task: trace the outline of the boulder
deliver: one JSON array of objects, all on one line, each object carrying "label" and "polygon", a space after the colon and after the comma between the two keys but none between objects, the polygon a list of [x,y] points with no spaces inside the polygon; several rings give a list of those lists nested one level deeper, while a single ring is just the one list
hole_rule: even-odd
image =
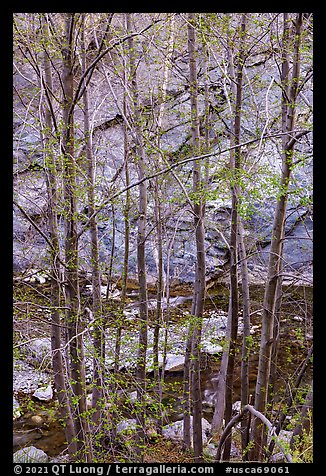
[{"label": "boulder", "polygon": [[51,342],[50,338],[43,337],[45,338],[37,338],[33,339],[23,346],[24,348],[22,352],[24,356],[26,361],[38,369],[47,369],[51,368],[52,363],[51,352]]},{"label": "boulder", "polygon": [[53,396],[53,391],[52,386],[50,383],[48,386],[44,386],[39,388],[33,393],[33,397],[41,401],[48,401],[52,400]]},{"label": "boulder", "polygon": [[20,405],[19,403],[13,395],[13,420],[14,420],[18,419],[21,415],[20,409]]},{"label": "boulder", "polygon": [[29,394],[35,391],[43,385],[48,385],[51,380],[51,376],[47,373],[37,370],[29,364],[21,360],[14,360],[13,371],[13,390],[15,393],[19,392]]},{"label": "boulder", "polygon": [[30,447],[23,448],[14,453],[13,458],[13,462],[16,463],[47,463],[49,459],[48,455],[43,451],[33,446],[28,446]]},{"label": "boulder", "polygon": [[40,415],[33,415],[30,419],[30,420],[33,425],[39,426],[43,425],[44,421],[43,417]]},{"label": "boulder", "polygon": [[[176,441],[182,441],[183,437],[183,420],[164,426],[162,429],[162,434],[165,438],[170,439]],[[202,418],[202,433],[203,443],[204,447],[207,444],[210,434],[211,425],[206,419]],[[190,430],[191,436],[193,431],[193,418],[194,417],[190,416]]]},{"label": "boulder", "polygon": [[233,412],[238,413],[240,413],[241,409],[241,402],[242,401],[238,400],[233,403],[232,408]]},{"label": "boulder", "polygon": [[[204,454],[207,458],[213,462],[215,462],[216,455],[217,451],[217,447],[214,443],[210,442],[205,448],[204,450]],[[241,452],[234,443],[232,440],[231,444],[231,448],[230,455],[231,459],[234,459],[238,460],[241,456]]]},{"label": "boulder", "polygon": [[167,354],[166,364],[165,366],[165,370],[171,372],[175,372],[182,371],[184,367],[185,358],[184,355],[178,355],[174,354],[170,353],[172,354]]},{"label": "boulder", "polygon": [[137,421],[134,419],[124,419],[126,420],[122,420],[117,426],[117,432],[120,433],[130,434],[135,432],[137,428]]}]

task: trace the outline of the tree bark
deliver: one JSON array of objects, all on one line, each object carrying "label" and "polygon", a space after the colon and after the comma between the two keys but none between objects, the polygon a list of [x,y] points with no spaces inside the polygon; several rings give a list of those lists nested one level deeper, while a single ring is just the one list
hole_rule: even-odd
[{"label": "tree bark", "polygon": [[[47,100],[44,107],[44,118],[46,130],[44,140],[43,139],[45,154],[44,161],[46,169],[46,178],[48,198],[48,210],[47,214],[50,239],[52,246],[50,250],[51,273],[51,337],[52,365],[54,380],[54,386],[59,405],[59,410],[62,418],[65,423],[64,428],[66,440],[68,444],[69,457],[73,458],[77,451],[77,446],[75,440],[75,430],[71,412],[69,397],[65,380],[66,370],[62,356],[61,341],[61,325],[59,307],[60,309],[62,273],[59,260],[60,254],[59,234],[57,218],[58,202],[57,169],[56,162],[53,153],[51,143],[48,139],[53,127],[51,110],[52,110],[51,104],[48,104],[51,100],[49,92],[53,90],[50,60],[46,51],[44,53],[44,87],[49,91],[46,95]],[[46,13],[42,18],[42,31],[45,39],[49,39],[49,31]]]},{"label": "tree bark", "polygon": [[[139,318],[140,325],[139,330],[139,343],[136,374],[137,378],[137,396],[139,408],[138,421],[139,428],[137,434],[137,451],[141,462],[143,458],[143,444],[145,437],[145,403],[144,396],[146,392],[146,362],[147,340],[147,323],[148,319],[147,300],[147,288],[145,250],[146,234],[147,194],[147,186],[146,182],[141,180],[145,177],[145,154],[142,141],[141,124],[141,116],[139,103],[135,54],[133,38],[131,35],[128,40],[132,98],[133,102],[134,124],[136,147],[136,156],[138,177],[141,182],[139,185],[139,208],[137,244],[137,261],[140,303],[139,308],[140,313]],[[131,30],[131,14],[126,13],[127,30],[129,34]]]},{"label": "tree bark", "polygon": [[[103,421],[103,392],[105,373],[105,359],[104,324],[102,314],[101,281],[99,261],[99,245],[98,238],[97,217],[93,216],[95,209],[95,176],[96,162],[93,152],[92,137],[89,114],[89,102],[87,85],[85,85],[83,94],[84,110],[84,133],[86,145],[87,177],[88,212],[91,218],[89,225],[91,244],[92,293],[92,297],[93,301],[92,305],[93,317],[95,321],[93,327],[93,344],[94,348],[93,369],[92,406],[94,412],[92,415],[92,421],[94,431]],[[85,40],[85,15],[83,15],[83,24],[81,32],[82,48],[82,73],[84,74],[87,68],[87,58]]]},{"label": "tree bark", "polygon": [[[204,241],[205,237],[204,220],[204,213],[205,207],[202,192],[201,164],[195,162],[193,168],[193,191],[195,198],[193,206],[196,249],[196,265],[194,289],[192,308],[192,313],[194,320],[191,349],[191,392],[193,416],[193,438],[194,456],[195,462],[203,462],[202,424],[202,401],[200,375],[200,361],[201,323],[204,308],[206,284],[205,281],[205,250]],[[191,111],[192,150],[194,155],[199,151],[200,141],[198,110],[198,91],[197,76],[195,22],[195,14],[189,12],[188,19],[189,83]]]},{"label": "tree bark", "polygon": [[[248,272],[246,250],[244,240],[244,232],[241,218],[239,221],[239,256],[241,264],[241,282],[242,294],[243,316],[243,337],[242,348],[241,371],[241,406],[242,408],[249,403],[249,358],[251,349],[250,330],[250,296]],[[241,429],[242,451],[244,455],[246,461],[248,452],[246,450],[249,443],[249,431],[250,415],[246,414],[241,421]]]},{"label": "tree bark", "polygon": [[[277,201],[273,225],[271,247],[269,258],[267,282],[264,295],[261,338],[257,380],[255,394],[255,409],[262,413],[266,412],[268,389],[271,361],[276,293],[279,276],[281,258],[282,240],[287,203],[289,182],[290,180],[294,143],[291,139],[290,133],[293,129],[295,108],[299,79],[300,56],[299,49],[301,40],[302,20],[302,13],[296,14],[292,76],[290,80],[290,64],[289,60],[290,36],[290,21],[289,14],[283,13],[282,65],[281,76],[282,98],[282,132],[286,133],[282,137],[282,168],[280,184],[280,195]],[[251,460],[261,461],[263,457],[263,427],[260,420],[254,417],[252,432],[253,449],[251,453]]]},{"label": "tree bark", "polygon": [[[213,437],[215,441],[219,438],[224,417],[226,425],[231,417],[232,413],[233,391],[233,377],[235,361],[235,342],[237,337],[238,327],[239,300],[238,293],[238,239],[239,219],[238,208],[239,192],[238,177],[240,165],[240,151],[242,94],[242,85],[243,67],[245,59],[245,53],[244,48],[246,24],[246,16],[244,13],[241,18],[240,33],[240,43],[237,57],[238,61],[236,73],[234,67],[232,53],[232,47],[228,39],[228,51],[230,75],[233,80],[232,93],[234,104],[232,111],[234,117],[232,127],[231,146],[237,146],[231,149],[230,156],[230,168],[233,173],[231,179],[232,208],[231,213],[230,252],[230,292],[228,318],[227,333],[227,346],[223,353],[218,384],[215,399],[215,408],[213,417],[212,428]],[[231,438],[228,436],[224,450],[223,459],[229,460],[231,447]]]},{"label": "tree bark", "polygon": [[63,116],[62,151],[64,166],[64,196],[66,208],[65,215],[65,260],[66,264],[65,275],[65,290],[67,311],[66,316],[66,323],[68,330],[70,365],[70,373],[72,393],[72,400],[74,420],[77,443],[78,457],[86,455],[84,451],[86,439],[86,423],[81,416],[86,410],[85,377],[83,347],[81,335],[80,306],[78,271],[78,246],[76,214],[76,192],[77,188],[76,179],[76,166],[74,154],[74,117],[72,105],[74,88],[73,59],[75,27],[75,13],[66,13],[65,18],[65,44],[63,50],[63,71],[62,75],[63,95]]},{"label": "tree bark", "polygon": [[[161,412],[164,376],[164,370],[160,375],[159,364],[159,351],[160,333],[164,321],[162,303],[164,292],[164,277],[163,246],[162,199],[163,194],[160,188],[160,182],[159,178],[155,178],[154,189],[154,209],[156,225],[156,245],[158,254],[157,273],[157,296],[156,319],[154,331],[153,346],[154,379],[156,382],[156,389],[159,400],[159,410],[160,414],[157,419],[157,431],[161,433],[163,422],[163,418]],[[174,47],[175,25],[175,19],[172,15],[170,22],[170,29],[169,33],[167,54],[164,62],[163,77],[163,81],[161,89],[160,102],[156,123],[157,123],[154,140],[158,151],[161,151],[161,143],[162,125],[164,114],[167,94],[167,90],[172,62],[171,63]],[[159,170],[161,161],[159,153],[156,158],[156,170]]]}]

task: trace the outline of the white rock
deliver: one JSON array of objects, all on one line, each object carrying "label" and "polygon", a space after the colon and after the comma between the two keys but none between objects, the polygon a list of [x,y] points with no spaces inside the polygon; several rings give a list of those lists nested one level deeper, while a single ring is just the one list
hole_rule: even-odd
[{"label": "white rock", "polygon": [[51,342],[50,338],[42,337],[44,338],[36,338],[27,343],[24,347],[25,360],[29,363],[38,368],[43,367],[41,368],[46,368],[51,367],[52,363],[52,357]]},{"label": "white rock", "polygon": [[21,415],[19,402],[18,402],[14,396],[13,397],[13,420],[14,420],[18,419]]},{"label": "white rock", "polygon": [[24,278],[24,282],[30,282],[32,283],[36,281],[35,279],[35,275],[37,272],[38,271],[34,269],[30,269],[28,273],[28,276]]},{"label": "white rock", "polygon": [[44,284],[46,281],[46,277],[45,277],[42,275],[39,274],[35,276],[36,282],[37,280],[40,284]]},{"label": "white rock", "polygon": [[47,463],[49,459],[47,454],[43,451],[33,446],[29,446],[19,450],[19,451],[15,452],[13,456],[13,462],[16,463]]},{"label": "white rock", "polygon": [[48,385],[51,380],[51,376],[48,374],[39,370],[37,370],[26,362],[21,360],[14,360],[13,377],[13,392],[20,392],[29,394],[33,392],[38,388],[43,385]]},{"label": "white rock", "polygon": [[183,370],[184,367],[185,357],[181,355],[171,354],[167,354],[166,364],[165,366],[165,370],[171,372],[175,372]]},{"label": "white rock", "polygon": [[241,410],[241,401],[237,400],[239,401],[234,402],[232,406],[232,410],[236,412],[240,412]]},{"label": "white rock", "polygon": [[51,383],[50,385],[41,387],[36,390],[33,394],[34,397],[41,401],[50,401],[53,397],[53,391]]},{"label": "white rock", "polygon": [[128,402],[133,403],[135,403],[137,400],[137,392],[136,390],[132,392],[131,391],[128,395],[128,399],[127,397]]},{"label": "white rock", "polygon": [[258,325],[252,325],[250,331],[250,333],[251,335],[255,333],[257,329],[259,329],[260,326]]},{"label": "white rock", "polygon": [[[114,300],[120,298],[121,294],[119,290],[117,289],[112,290],[114,291],[109,291],[108,298]],[[106,297],[107,291],[107,286],[100,285],[101,293],[102,297]],[[85,287],[91,294],[93,291],[93,285],[86,285]]]},{"label": "white rock", "polygon": [[216,457],[217,449],[217,445],[216,447],[213,443],[209,443],[205,448],[204,452],[206,456],[211,457],[209,458],[214,458]]},{"label": "white rock", "polygon": [[215,399],[214,401],[215,393],[215,392],[209,389],[205,389],[203,393],[203,405],[210,408],[214,408],[215,404]]},{"label": "white rock", "polygon": [[293,316],[292,319],[296,321],[301,322],[303,321],[303,318],[299,316]]},{"label": "white rock", "polygon": [[215,344],[206,340],[205,340],[201,342],[201,350],[206,353],[213,355],[213,354],[217,354],[223,352],[223,348],[221,345],[217,344]]},{"label": "white rock", "polygon": [[[293,431],[283,430],[282,429],[277,437],[278,441],[286,446],[290,443],[293,433]],[[275,436],[271,435],[269,431],[268,438],[268,445],[272,439],[275,439]]]},{"label": "white rock", "polygon": [[[167,425],[162,428],[162,434],[165,438],[174,440],[175,441],[182,441],[183,437],[183,420],[177,421],[169,425]],[[209,422],[206,419],[202,418],[202,431],[203,445],[207,444],[210,432],[211,426]],[[194,417],[190,416],[190,433],[192,436],[193,428],[192,426],[193,422],[193,418]]]},{"label": "white rock", "polygon": [[89,410],[92,408],[92,394],[88,394],[86,397],[86,409]]},{"label": "white rock", "polygon": [[[149,349],[147,353],[146,362],[146,371],[149,372],[153,371],[154,369],[154,354],[153,354],[151,349]],[[161,368],[163,363],[163,355],[159,353],[158,358],[158,364],[159,368]]]},{"label": "white rock", "polygon": [[139,312],[137,308],[131,308],[129,309],[125,309],[123,312],[123,313],[126,318],[126,320],[131,321],[136,320],[134,319],[138,318]]},{"label": "white rock", "polygon": [[134,419],[126,419],[122,421],[117,425],[117,432],[120,433],[125,433],[134,432],[137,428],[137,421]]}]

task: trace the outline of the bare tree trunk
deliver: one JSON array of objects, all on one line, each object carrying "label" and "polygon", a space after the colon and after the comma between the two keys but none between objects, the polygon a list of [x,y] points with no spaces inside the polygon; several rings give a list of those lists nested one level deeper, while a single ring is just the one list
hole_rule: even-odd
[{"label": "bare tree trunk", "polygon": [[[89,115],[89,103],[87,86],[85,83],[85,88],[83,96],[84,108],[84,132],[86,144],[87,174],[88,209],[90,218],[89,226],[91,241],[91,258],[92,280],[92,296],[93,302],[92,308],[94,321],[93,342],[94,348],[93,371],[92,406],[94,412],[92,415],[93,429],[97,430],[100,423],[103,422],[103,392],[105,368],[104,337],[104,325],[102,315],[101,282],[99,259],[99,247],[98,238],[97,217],[93,215],[95,211],[95,175],[96,165],[95,158],[93,154],[92,137]],[[87,66],[87,60],[85,40],[85,16],[84,14],[81,34],[82,44],[82,72],[85,73]]]},{"label": "bare tree trunk", "polygon": [[78,275],[78,246],[76,212],[76,166],[74,154],[74,124],[72,103],[73,99],[74,80],[73,71],[73,61],[75,18],[75,13],[66,13],[65,18],[65,37],[66,41],[63,51],[63,72],[62,76],[63,92],[63,125],[62,152],[64,159],[64,194],[66,207],[65,222],[65,259],[66,263],[65,278],[66,304],[67,309],[66,318],[66,323],[68,330],[71,381],[75,430],[77,441],[77,448],[82,456],[86,439],[85,422],[81,416],[86,410],[85,375],[82,340],[81,335],[79,284]]},{"label": "bare tree trunk", "polygon": [[[154,377],[156,384],[156,389],[158,396],[160,393],[160,388],[161,384],[159,366],[159,344],[160,330],[162,326],[163,318],[162,304],[163,294],[163,254],[162,231],[161,205],[160,200],[158,182],[159,181],[155,180],[155,210],[156,232],[156,244],[158,252],[158,267],[157,290],[157,301],[155,323],[153,341],[153,355]],[[157,425],[161,430],[161,419],[157,418]]]},{"label": "bare tree trunk", "polygon": [[231,323],[230,312],[231,306],[229,303],[229,310],[227,322],[226,337],[226,347],[223,351],[218,378],[215,383],[214,394],[214,412],[211,426],[212,440],[214,443],[218,443],[222,430],[224,413],[225,409],[225,402],[226,390],[225,392],[227,370],[229,354],[229,347],[231,332]]},{"label": "bare tree trunk", "polygon": [[[126,300],[127,292],[129,261],[130,237],[130,190],[127,189],[124,207],[124,253],[121,289],[121,312],[123,313]],[[116,440],[117,424],[119,416],[119,412],[117,411],[119,398],[118,389],[119,385],[118,376],[120,362],[121,340],[123,328],[123,318],[122,321],[118,323],[115,340],[114,369],[114,376],[113,391],[114,397],[112,417],[112,440]],[[125,183],[126,188],[130,185],[129,166],[129,146],[127,128],[126,122],[124,121],[123,126],[124,148],[124,161]],[[127,95],[125,90],[123,102],[123,107],[124,117],[127,117]],[[127,70],[124,71],[125,79],[125,83],[127,88]]]},{"label": "bare tree trunk", "polygon": [[191,354],[193,334],[192,323],[190,323],[186,344],[185,355],[184,369],[183,382],[183,402],[184,400],[183,409],[183,448],[186,450],[190,450],[191,446],[191,439],[190,426],[191,418],[190,420],[191,410],[191,405],[190,382],[190,370]]},{"label": "bare tree trunk", "polygon": [[[157,394],[159,397],[159,412],[161,412],[163,388],[164,376],[164,368],[160,374],[159,368],[159,342],[160,332],[164,320],[163,316],[162,303],[164,292],[163,234],[162,211],[162,193],[160,190],[160,182],[159,178],[155,178],[154,194],[155,192],[154,204],[156,227],[156,243],[158,254],[157,302],[156,315],[156,321],[154,331],[153,343],[154,365],[154,378],[157,383],[156,386]],[[175,17],[171,16],[167,53],[164,61],[163,80],[161,91],[160,104],[157,119],[157,125],[155,133],[155,140],[158,152],[160,151],[161,143],[162,125],[167,95],[167,90],[172,62],[172,57],[174,48],[175,26]],[[161,433],[163,422],[162,416],[157,417],[157,431]],[[158,171],[161,162],[158,154],[156,162],[156,166]],[[168,334],[166,330],[165,336]]]},{"label": "bare tree trunk", "polygon": [[[71,412],[69,397],[67,390],[65,378],[65,368],[62,356],[61,341],[61,326],[59,309],[61,304],[61,272],[59,260],[60,253],[60,249],[57,216],[58,198],[57,181],[57,168],[50,142],[46,135],[44,138],[44,150],[46,150],[46,155],[44,163],[47,164],[46,173],[48,200],[48,210],[47,214],[50,237],[52,248],[50,251],[51,257],[51,303],[52,307],[51,316],[51,335],[52,365],[56,395],[59,403],[59,410],[62,418],[65,423],[64,426],[65,435],[68,446],[69,455],[72,459],[77,451],[77,447],[75,439],[75,430]],[[47,52],[44,52],[44,86],[46,90],[47,101],[45,103],[44,112],[45,124],[48,135],[52,130],[52,124],[51,105],[47,102],[51,102],[50,93],[53,89],[52,84],[51,66]],[[47,24],[46,14],[42,18],[42,31],[45,38],[49,38],[48,22]]]},{"label": "bare tree trunk", "polygon": [[[243,337],[242,348],[241,371],[241,406],[242,408],[249,403],[249,359],[251,347],[250,342],[250,298],[249,283],[247,262],[242,220],[240,218],[239,223],[239,256],[241,264],[241,278],[243,314]],[[241,422],[241,430],[242,450],[246,460],[248,453],[245,451],[249,443],[249,430],[250,413],[245,414]]]},{"label": "bare tree trunk", "polygon": [[[268,393],[268,402],[272,411],[273,408],[274,396],[275,385],[277,378],[277,369],[278,353],[280,345],[280,337],[281,315],[282,298],[283,294],[282,285],[282,278],[280,275],[277,285],[275,301],[275,308],[273,330],[273,339],[271,355],[271,366],[269,382]],[[283,256],[283,244],[281,250],[281,256]],[[282,269],[282,262],[280,265],[280,274]],[[282,238],[282,245],[284,242],[284,235]]]},{"label": "bare tree trunk", "polygon": [[[191,393],[193,416],[193,438],[194,456],[195,462],[203,462],[202,422],[202,401],[200,375],[200,353],[201,331],[201,319],[203,315],[206,285],[205,280],[205,252],[204,241],[205,237],[204,220],[204,212],[205,208],[203,197],[200,196],[202,183],[201,172],[201,165],[195,161],[193,167],[193,191],[196,198],[193,205],[195,237],[196,243],[196,266],[192,312],[194,319],[191,350]],[[191,103],[192,145],[193,154],[196,155],[199,150],[199,139],[198,98],[197,69],[196,58],[195,14],[189,12],[188,21],[189,82],[190,98]]]},{"label": "bare tree trunk", "polygon": [[[231,219],[230,248],[230,291],[227,334],[227,347],[223,353],[218,384],[215,399],[215,407],[212,425],[213,440],[217,441],[221,432],[224,415],[226,425],[230,419],[232,414],[233,390],[233,379],[235,360],[235,345],[238,329],[239,300],[238,293],[238,237],[239,223],[238,206],[239,194],[238,175],[240,167],[240,148],[231,149],[230,158],[230,167],[233,172],[231,183],[232,204]],[[232,112],[234,117],[232,128],[232,146],[240,145],[241,127],[242,85],[243,67],[245,59],[245,53],[244,48],[246,24],[246,16],[244,13],[241,18],[240,33],[240,43],[237,58],[237,69],[235,74],[232,53],[232,45],[228,44],[228,50],[230,75],[233,80],[232,93],[234,104]],[[224,448],[223,459],[229,461],[231,446],[231,435],[228,435]]]},{"label": "bare tree trunk", "polygon": [[[144,396],[146,392],[146,362],[147,340],[147,323],[148,319],[146,266],[145,255],[146,229],[147,199],[147,186],[145,181],[139,185],[139,212],[138,225],[137,248],[137,261],[140,303],[139,308],[140,313],[139,318],[140,325],[139,330],[139,343],[136,374],[137,378],[137,396],[139,408],[138,422],[139,426],[137,434],[137,452],[141,462],[143,458],[143,444],[145,437],[145,403]],[[137,167],[138,177],[141,181],[145,176],[145,155],[142,141],[141,128],[141,119],[138,94],[136,62],[133,37],[128,38],[129,58],[131,73],[131,87],[133,103],[135,137],[136,143]],[[127,13],[126,16],[128,34],[131,31],[131,14]]]},{"label": "bare tree trunk", "polygon": [[115,210],[114,203],[111,204],[112,216],[112,226],[111,245],[111,249],[109,258],[109,262],[107,274],[107,282],[106,295],[106,299],[110,299],[110,294],[113,288],[113,267],[115,251],[116,229]]},{"label": "bare tree trunk", "polygon": [[[255,395],[255,409],[264,414],[266,410],[271,361],[276,293],[281,261],[282,238],[284,231],[284,223],[286,211],[294,144],[290,133],[293,129],[295,109],[299,78],[300,55],[299,50],[301,40],[302,20],[302,13],[296,14],[294,50],[292,69],[292,79],[289,78],[289,71],[290,23],[289,14],[284,13],[284,22],[282,52],[282,69],[281,74],[282,96],[282,132],[287,133],[282,136],[282,167],[280,187],[281,192],[276,207],[273,225],[271,247],[269,258],[267,282],[264,297],[261,338],[258,371]],[[252,438],[254,445],[251,455],[251,459],[261,461],[263,457],[263,426],[260,420],[253,418]]]},{"label": "bare tree trunk", "polygon": [[[231,224],[230,247],[230,297],[231,311],[230,313],[232,322],[229,349],[229,355],[226,381],[225,414],[224,413],[225,424],[227,424],[231,418],[232,414],[233,390],[233,379],[235,360],[235,346],[238,329],[239,299],[238,290],[238,238],[239,218],[238,209],[240,189],[238,183],[238,175],[240,167],[240,147],[231,152],[231,168],[234,172],[231,185],[232,201]],[[243,69],[245,58],[245,53],[244,49],[246,25],[246,13],[241,16],[239,51],[237,57],[236,83],[233,132],[234,136],[232,145],[238,145],[241,141],[241,119],[242,97],[242,87]],[[231,433],[226,441],[223,456],[223,460],[229,460],[231,447]]]}]

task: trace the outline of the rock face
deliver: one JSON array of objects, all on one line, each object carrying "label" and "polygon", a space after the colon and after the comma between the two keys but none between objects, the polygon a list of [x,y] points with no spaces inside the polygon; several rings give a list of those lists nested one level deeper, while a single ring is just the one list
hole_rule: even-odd
[{"label": "rock face", "polygon": [[[229,160],[229,152],[220,153],[231,144],[226,125],[230,122],[225,79],[218,65],[212,59],[207,78],[210,115],[210,152],[216,154],[210,165],[210,196],[207,202],[205,223],[206,227],[205,242],[207,261],[207,278],[221,274],[228,259],[228,245],[230,229],[230,194],[223,179]],[[266,140],[243,149],[246,166],[250,171],[249,177],[243,176],[245,209],[241,210],[245,218],[246,240],[249,249],[256,244],[261,248],[251,261],[252,270],[259,264],[264,272],[275,207],[276,185],[279,178],[280,163],[279,144]],[[108,184],[112,181],[115,191],[123,190],[125,186],[121,170],[124,160],[123,121],[121,117],[123,86],[113,77],[115,95],[107,95],[107,87],[98,82],[90,83],[90,114],[95,120],[93,141],[97,164],[96,204],[101,206],[108,197]],[[33,116],[38,113],[32,109],[29,115],[22,107],[20,100],[15,105],[14,128],[14,188],[17,193],[17,202],[40,227],[47,232],[46,225],[47,194],[42,141],[37,121]],[[164,227],[164,270],[172,281],[189,283],[194,281],[196,254],[192,213],[184,193],[171,174],[165,174],[162,207],[162,219]],[[191,155],[191,133],[189,125],[191,110],[188,80],[189,67],[183,53],[174,57],[169,79],[169,86],[160,139],[162,151],[170,165]],[[296,149],[305,162],[293,169],[293,183],[286,222],[287,233],[293,227],[291,239],[285,241],[286,262],[295,268],[312,253],[310,220],[312,211],[308,199],[312,193],[311,136],[305,141],[298,141]],[[251,94],[243,100],[242,140],[259,139],[265,124],[265,114],[261,111],[255,119],[258,104],[264,108],[267,97],[273,106],[273,120],[279,116],[281,104],[281,92],[278,83],[270,84],[271,77],[280,77],[274,62],[266,59],[252,63],[247,70],[249,85],[256,83],[253,103]],[[18,208],[14,208],[14,270],[23,271],[35,265],[43,269],[46,252],[46,241],[31,225]],[[153,128],[147,124],[150,116],[154,123],[158,113],[159,98],[154,91],[160,90],[162,81],[161,68],[165,60],[164,56],[160,57],[154,42],[149,48],[146,61],[139,61],[137,72],[139,76],[139,100],[146,105],[143,116],[146,132]],[[100,258],[104,266],[113,247],[117,274],[121,273],[124,250],[124,226],[123,203],[118,199],[115,204],[114,217],[111,204],[98,215]],[[148,231],[146,245],[147,274],[156,279],[158,260],[152,195],[149,193],[148,214]],[[136,264],[138,191],[135,187],[130,189],[132,206],[130,212],[131,229],[129,269],[130,273],[136,275]],[[205,113],[204,77],[202,70],[198,75],[198,109],[201,123]],[[191,186],[192,162],[174,170],[187,191]],[[35,74],[24,64],[25,74],[16,73],[14,79],[17,90],[25,94],[28,89],[24,76],[36,79]],[[80,258],[86,269],[90,262],[89,247],[89,236],[87,231],[80,238]],[[308,106],[299,101],[296,115],[309,117],[305,123],[305,129],[309,127],[311,120]],[[81,197],[78,201],[79,229],[87,215],[86,205]],[[76,132],[83,123],[82,111],[75,109]],[[137,182],[137,172],[132,159],[129,174],[131,183]],[[84,185],[85,177],[82,163],[77,179],[79,185]],[[76,143],[76,157],[80,158],[84,143],[80,139]],[[58,217],[60,234],[64,234],[64,212]],[[312,101],[312,94],[308,86],[304,93],[306,101]],[[148,154],[148,173],[153,171],[152,157]],[[152,101],[148,104],[148,91],[153,91]],[[151,134],[146,138],[149,142],[155,138]],[[115,229],[115,243],[113,243],[113,225]],[[281,125],[276,120],[275,131]],[[253,274],[251,279],[258,279],[259,275]],[[135,145],[130,137],[131,148]],[[259,76],[259,86],[255,81]],[[182,34],[183,28],[177,34]]]},{"label": "rock face", "polygon": [[43,451],[33,446],[29,446],[29,447],[24,448],[14,453],[13,458],[13,462],[16,463],[47,463],[49,460],[48,455]]}]

